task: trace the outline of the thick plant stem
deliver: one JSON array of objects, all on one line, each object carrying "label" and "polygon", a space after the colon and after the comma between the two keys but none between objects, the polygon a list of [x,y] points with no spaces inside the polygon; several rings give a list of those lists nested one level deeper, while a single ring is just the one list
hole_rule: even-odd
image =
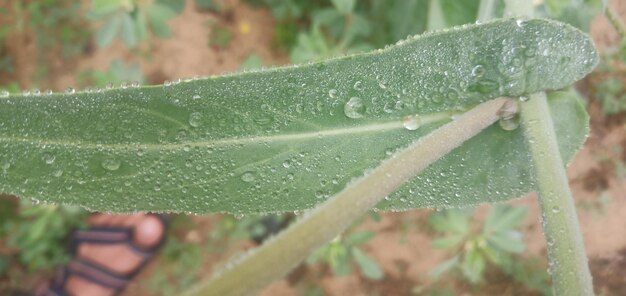
[{"label": "thick plant stem", "polygon": [[443,12],[441,7],[440,0],[429,0],[429,8],[427,24],[427,31],[433,31],[443,29],[447,27]]},{"label": "thick plant stem", "polygon": [[385,197],[394,191],[409,179],[446,154],[499,119],[497,112],[508,99],[496,99],[484,103],[467,112],[422,138],[413,143],[407,148],[395,154],[365,176],[355,181],[346,188],[310,212],[289,228],[207,282],[200,284],[186,294],[187,296],[212,295],[251,295],[260,290],[273,281],[284,276],[313,251],[334,238],[342,232],[354,221],[363,215]]},{"label": "thick plant stem", "polygon": [[605,15],[611,24],[615,29],[619,35],[622,40],[626,39],[626,27],[622,21],[621,21],[619,16],[608,4],[605,10]]},{"label": "thick plant stem", "polygon": [[521,118],[522,124],[532,156],[542,214],[542,223],[548,247],[549,266],[553,281],[555,295],[593,295],[592,280],[588,266],[587,258],[574,203],[560,154],[551,116],[544,92],[532,95],[529,101],[521,104]]},{"label": "thick plant stem", "polygon": [[481,0],[479,6],[478,10],[477,21],[481,22],[485,22],[490,20],[494,18],[496,0]]}]

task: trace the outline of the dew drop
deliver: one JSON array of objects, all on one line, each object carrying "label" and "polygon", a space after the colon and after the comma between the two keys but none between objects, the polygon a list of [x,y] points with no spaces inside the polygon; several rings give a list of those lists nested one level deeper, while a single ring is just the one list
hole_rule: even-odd
[{"label": "dew drop", "polygon": [[527,21],[522,19],[518,19],[517,21],[516,19],[516,25],[520,28],[524,27],[527,23]]},{"label": "dew drop", "polygon": [[65,93],[68,94],[73,94],[75,93],[75,89],[71,87],[69,87],[65,89]]},{"label": "dew drop", "polygon": [[417,130],[421,125],[421,121],[419,117],[414,115],[409,115],[411,116],[406,116],[403,120],[403,125],[405,129],[413,131],[413,130]]},{"label": "dew drop", "polygon": [[355,86],[353,86],[356,91],[361,91],[363,90],[363,86],[361,81],[356,81],[354,85]]},{"label": "dew drop", "polygon": [[250,171],[246,172],[241,175],[241,180],[247,183],[253,182],[255,180],[255,176],[254,172]]},{"label": "dew drop", "polygon": [[44,94],[45,96],[49,96],[53,94],[53,91],[50,89],[46,89],[48,90],[45,90]]},{"label": "dew drop", "polygon": [[529,100],[529,97],[525,96],[520,96],[519,99],[521,102],[525,102]]},{"label": "dew drop", "polygon": [[500,119],[499,124],[502,129],[508,131],[516,130],[519,126],[519,117],[518,113],[519,107],[517,101],[507,101],[497,113]]},{"label": "dew drop", "polygon": [[514,116],[514,117],[507,119],[500,119],[499,122],[500,127],[504,130],[508,131],[512,131],[518,128],[519,126],[519,116]]},{"label": "dew drop", "polygon": [[282,164],[284,168],[290,168],[291,166],[291,161],[289,160],[285,160]]},{"label": "dew drop", "polygon": [[61,177],[63,174],[63,170],[59,169],[58,169],[54,171],[53,174],[54,177]]},{"label": "dew drop", "polygon": [[344,113],[347,117],[352,118],[354,119],[363,117],[363,113],[365,112],[365,106],[360,98],[356,97],[352,97],[344,106]]},{"label": "dew drop", "polygon": [[105,86],[105,90],[109,90],[113,89],[114,86],[112,82],[108,82]]},{"label": "dew drop", "polygon": [[485,70],[484,66],[479,64],[473,67],[471,72],[472,76],[477,77],[482,77],[485,72]]},{"label": "dew drop", "polygon": [[0,90],[0,96],[1,98],[5,98],[9,96],[11,94],[6,90]]},{"label": "dew drop", "polygon": [[104,169],[110,171],[115,171],[119,169],[121,165],[121,161],[117,159],[113,158],[107,158],[103,160],[101,164]]},{"label": "dew drop", "polygon": [[552,212],[555,213],[555,214],[560,212],[560,208],[558,206],[554,206],[552,209]]},{"label": "dew drop", "polygon": [[201,95],[196,94],[191,97],[195,100],[202,98],[199,96]]},{"label": "dew drop", "polygon": [[337,94],[337,90],[335,89],[330,89],[328,93],[328,94],[330,97],[331,98],[335,98]]},{"label": "dew drop", "polygon": [[190,126],[195,127],[199,127],[201,124],[202,114],[198,112],[194,112],[190,114],[189,119],[188,121]]},{"label": "dew drop", "polygon": [[42,159],[46,164],[50,164],[54,163],[55,159],[55,155],[46,152],[45,154],[44,152]]}]

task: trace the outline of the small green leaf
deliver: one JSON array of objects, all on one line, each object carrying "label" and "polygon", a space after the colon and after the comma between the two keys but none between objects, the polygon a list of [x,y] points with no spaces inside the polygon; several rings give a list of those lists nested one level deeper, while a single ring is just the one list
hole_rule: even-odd
[{"label": "small green leaf", "polygon": [[384,275],[382,271],[378,265],[375,260],[374,260],[365,253],[358,248],[353,248],[352,251],[355,260],[364,276],[370,279],[377,280],[382,279]]},{"label": "small green leaf", "polygon": [[492,208],[485,222],[483,231],[488,234],[491,233],[511,230],[519,226],[523,221],[527,215],[527,209],[524,207],[516,207],[501,205],[497,205]]},{"label": "small green leaf", "polygon": [[517,231],[507,231],[499,233],[490,235],[486,237],[487,241],[492,244],[500,250],[512,253],[522,253],[525,248],[524,244],[522,241],[522,234]]},{"label": "small green leaf", "polygon": [[472,248],[466,252],[461,264],[461,268],[463,272],[463,275],[473,283],[480,283],[483,279],[483,275],[486,265],[485,259],[481,254],[479,248]]},{"label": "small green leaf", "polygon": [[465,210],[452,209],[450,210],[446,210],[442,212],[437,212],[433,214],[429,217],[429,221],[435,230],[441,232],[451,232],[455,234],[463,235],[467,233],[469,229],[469,221],[468,212]]},{"label": "small green leaf", "polygon": [[122,39],[128,48],[132,48],[136,46],[138,42],[137,35],[137,30],[135,26],[135,22],[129,14],[123,14],[122,20],[121,31],[121,35]]},{"label": "small green leaf", "polygon": [[332,4],[334,5],[337,10],[343,14],[351,14],[354,9],[356,2],[356,0],[331,0]]},{"label": "small green leaf", "polygon": [[434,248],[441,249],[449,249],[455,247],[463,241],[465,237],[465,235],[459,234],[453,234],[443,238],[435,239],[432,244]]},{"label": "small green leaf", "polygon": [[124,14],[115,14],[108,19],[98,31],[96,35],[96,42],[99,47],[105,47],[111,44],[122,25],[122,19]]},{"label": "small green leaf", "polygon": [[461,258],[457,255],[452,258],[445,261],[437,266],[432,270],[429,273],[429,275],[435,278],[437,278],[449,271],[453,268],[459,263],[459,258]]},{"label": "small green leaf", "polygon": [[359,232],[351,234],[347,237],[346,236],[346,240],[349,244],[354,245],[358,245],[366,243],[368,241],[374,237],[374,232],[370,231],[361,231],[363,232]]}]

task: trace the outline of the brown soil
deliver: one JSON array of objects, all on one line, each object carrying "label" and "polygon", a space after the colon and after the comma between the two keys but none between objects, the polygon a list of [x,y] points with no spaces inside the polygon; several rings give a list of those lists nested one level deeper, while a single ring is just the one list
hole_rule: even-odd
[{"label": "brown soil", "polygon": [[[196,10],[193,1],[188,1],[184,12],[170,22],[173,38],[156,41],[140,50],[150,55],[147,59],[140,58],[120,44],[97,50],[80,58],[77,62],[58,67],[55,77],[49,84],[58,90],[75,85],[74,73],[89,69],[106,70],[112,60],[119,58],[140,64],[152,84],[177,78],[236,71],[240,63],[252,53],[259,55],[267,65],[287,63],[287,57],[272,52],[273,21],[268,11],[254,9],[235,1],[225,1],[226,16],[218,16]],[[605,119],[597,103],[591,103],[588,108],[591,115],[591,133],[587,142],[568,169],[568,175],[577,203],[596,200],[602,192],[607,192],[614,198],[605,213],[599,216],[578,206],[578,213],[597,292],[606,295],[626,295],[626,236],[623,231],[626,214],[626,184],[615,178],[614,163],[620,159],[626,162],[626,138],[624,114]],[[302,268],[288,279],[278,281],[266,289],[262,295],[300,295],[297,285],[292,284],[295,278],[322,289],[326,295],[408,295],[416,286],[429,287],[434,283],[426,274],[449,255],[431,247],[432,236],[424,227],[429,210],[415,210],[403,213],[382,213],[380,222],[365,222],[360,228],[376,231],[376,236],[363,247],[379,264],[386,274],[383,281],[369,281],[356,273],[345,277],[334,277],[322,266]],[[527,250],[524,256],[546,258],[546,246],[540,223],[540,212],[535,194],[511,201],[511,204],[528,206],[529,213],[523,226]],[[442,283],[451,286],[460,295],[521,295],[523,288],[513,284],[506,276],[491,272],[490,284],[478,290],[466,285],[450,281]],[[29,32],[9,37],[14,47],[9,47],[9,54],[16,56],[19,71],[12,78],[26,88],[34,67],[26,58],[34,45]],[[201,243],[221,216],[215,215],[208,217],[193,217],[195,227],[180,235],[191,243]],[[592,25],[592,36],[601,49],[617,43],[618,38],[613,29],[601,16]],[[212,21],[224,24],[233,35],[228,48],[208,47],[211,34],[208,23]],[[224,262],[231,255],[251,247],[250,243],[243,242],[229,248],[228,254],[207,254],[203,260],[206,275],[210,274],[218,262]],[[156,260],[123,295],[151,295],[141,288],[157,268],[168,268]],[[610,3],[626,17],[626,2],[615,0]],[[590,84],[602,78],[593,76],[581,84],[584,93],[589,93]],[[484,216],[490,207],[486,205],[477,210]],[[622,147],[622,154],[616,153],[611,147]]]}]

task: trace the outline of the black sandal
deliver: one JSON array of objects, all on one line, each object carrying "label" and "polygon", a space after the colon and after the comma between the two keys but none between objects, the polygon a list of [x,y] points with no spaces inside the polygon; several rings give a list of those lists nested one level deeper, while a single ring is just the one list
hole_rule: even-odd
[{"label": "black sandal", "polygon": [[[164,244],[168,227],[168,219],[165,215],[157,214],[150,214],[157,218],[162,222],[163,228],[163,234],[156,245],[148,249],[143,248],[133,243],[133,235],[134,229],[125,227],[93,227],[87,230],[78,230],[73,233],[69,247],[70,251],[75,257],[69,264],[63,267],[57,272],[57,276],[51,283],[36,294],[38,296],[70,296],[64,289],[66,283],[70,276],[76,276],[101,286],[113,289],[116,295],[123,291],[131,280],[141,271],[154,255],[157,250]],[[79,246],[84,243],[95,244],[117,244],[124,243],[128,245],[134,252],[142,257],[142,262],[130,272],[123,274],[119,274],[101,265],[82,258],[77,257],[77,251]]]}]

